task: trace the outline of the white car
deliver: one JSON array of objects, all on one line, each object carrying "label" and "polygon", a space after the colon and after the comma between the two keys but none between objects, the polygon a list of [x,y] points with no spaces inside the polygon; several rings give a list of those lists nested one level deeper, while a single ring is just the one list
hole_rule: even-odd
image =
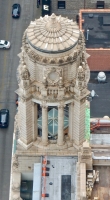
[{"label": "white car", "polygon": [[0,41],[0,48],[7,49],[11,48],[10,47],[10,42],[9,41],[1,40]]}]

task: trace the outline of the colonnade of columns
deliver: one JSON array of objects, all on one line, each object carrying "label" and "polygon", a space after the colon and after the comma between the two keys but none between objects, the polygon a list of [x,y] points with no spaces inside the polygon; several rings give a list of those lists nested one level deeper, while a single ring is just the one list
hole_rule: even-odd
[{"label": "colonnade of columns", "polygon": [[[24,146],[26,146],[26,148],[36,140],[38,136],[38,125],[37,121],[38,115],[38,104],[34,102],[32,103],[30,99],[28,102],[22,102],[19,104],[22,117],[22,119],[20,122],[21,125],[19,143],[24,143]],[[84,141],[85,131],[85,101],[75,101],[74,99],[74,102],[69,103],[69,117],[68,130],[68,134],[70,141],[71,142],[77,145],[79,145]],[[58,130],[57,145],[61,146],[64,145],[65,141],[64,140],[64,109],[65,105],[64,102],[60,102],[58,106]],[[42,136],[41,141],[44,146],[48,145],[48,106],[44,101],[41,105],[42,109]],[[28,112],[28,116],[27,114]]]},{"label": "colonnade of columns", "polygon": [[[58,105],[58,138],[57,143],[60,147],[61,146],[64,144],[64,106],[66,105],[62,104],[60,105]],[[45,103],[43,106],[43,104],[41,105],[42,109],[42,143],[45,147],[48,143],[48,107]]]}]

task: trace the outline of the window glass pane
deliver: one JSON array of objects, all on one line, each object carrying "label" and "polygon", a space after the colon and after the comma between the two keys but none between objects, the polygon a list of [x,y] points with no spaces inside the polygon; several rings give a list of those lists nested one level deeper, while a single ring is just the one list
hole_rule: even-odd
[{"label": "window glass pane", "polygon": [[48,124],[51,124],[49,123],[53,120],[52,119],[48,119]]},{"label": "window glass pane", "polygon": [[48,112],[48,116],[49,120],[51,118],[53,118],[53,109],[52,109]]},{"label": "window glass pane", "polygon": [[65,115],[64,117],[64,128],[68,127],[68,122],[69,124],[68,119]]},{"label": "window glass pane", "polygon": [[64,129],[68,127],[68,121],[64,121]]},{"label": "window glass pane", "polygon": [[53,108],[54,115],[54,119],[57,119],[58,117],[58,110],[54,109]]},{"label": "window glass pane", "polygon": [[53,121],[51,121],[48,125],[48,130],[51,135],[53,135]]},{"label": "window glass pane", "polygon": [[58,1],[58,9],[65,9],[65,1]]},{"label": "window glass pane", "polygon": [[58,124],[56,120],[54,122],[54,134],[56,135],[58,132]]},{"label": "window glass pane", "polygon": [[[58,110],[54,108],[52,108],[48,113],[48,131],[49,135],[54,136],[58,134]],[[68,109],[65,109],[64,114],[64,129],[68,127]],[[38,120],[38,127],[41,128],[42,128],[42,118],[41,116]]]},{"label": "window glass pane", "polygon": [[42,118],[41,116],[38,120],[38,126],[41,127],[42,127]]}]

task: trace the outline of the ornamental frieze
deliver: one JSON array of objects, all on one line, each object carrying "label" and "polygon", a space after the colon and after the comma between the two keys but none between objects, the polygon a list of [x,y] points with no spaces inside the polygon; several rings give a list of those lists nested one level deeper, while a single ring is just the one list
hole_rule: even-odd
[{"label": "ornamental frieze", "polygon": [[76,47],[78,48],[72,52],[74,53],[71,53],[73,54],[67,56],[63,56],[60,58],[48,58],[47,60],[47,58],[34,53],[35,52],[31,50],[28,44],[29,43],[26,43],[22,46],[24,46],[25,53],[27,53],[27,54],[31,60],[35,63],[36,62],[38,62],[56,65],[57,64],[61,64],[71,62],[73,61],[74,62],[78,57],[82,51],[82,47],[81,45]]}]

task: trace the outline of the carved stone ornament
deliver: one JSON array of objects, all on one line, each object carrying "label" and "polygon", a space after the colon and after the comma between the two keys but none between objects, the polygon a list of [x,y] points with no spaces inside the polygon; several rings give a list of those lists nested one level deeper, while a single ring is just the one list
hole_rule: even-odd
[{"label": "carved stone ornament", "polygon": [[82,66],[79,66],[78,70],[77,77],[79,81],[84,81],[85,77],[85,74],[83,69]]},{"label": "carved stone ornament", "polygon": [[36,55],[32,50],[29,50],[27,53],[30,59],[35,63],[38,61],[39,61],[43,60],[41,58],[41,55],[40,57],[37,53]]},{"label": "carved stone ornament", "polygon": [[61,80],[62,74],[62,70],[58,68],[57,69],[55,68],[50,69],[49,67],[49,69],[45,69],[44,73],[44,77],[46,77],[47,82],[53,85],[57,83],[58,81],[59,83],[60,78]]},{"label": "carved stone ornament", "polygon": [[55,59],[51,59],[50,62],[50,64],[55,64],[56,63]]},{"label": "carved stone ornament", "polygon": [[58,60],[59,64],[61,64],[66,61],[65,60],[64,58],[59,58]]},{"label": "carved stone ornament", "polygon": [[83,50],[82,55],[82,62],[85,62],[85,54]]},{"label": "carved stone ornament", "polygon": [[62,77],[60,77],[59,82],[59,88],[63,87],[63,82]]},{"label": "carved stone ornament", "polygon": [[18,156],[16,155],[14,155],[12,159],[12,167],[13,171],[18,171],[18,167],[19,165],[18,160]]},{"label": "carved stone ornament", "polygon": [[82,82],[80,81],[79,80],[78,85],[78,86],[81,91],[82,87]]},{"label": "carved stone ornament", "polygon": [[17,192],[20,191],[20,184],[19,183],[15,183],[13,184],[12,182],[12,190]]},{"label": "carved stone ornament", "polygon": [[82,52],[82,42],[79,46],[79,49],[75,50],[71,55],[60,57],[61,58],[57,57],[56,59],[50,58],[47,59],[46,57],[36,54],[34,51],[32,51],[27,41],[26,35],[25,33],[22,40],[23,44],[22,42],[24,48],[25,54],[26,56],[26,53],[29,57],[31,61],[32,60],[34,63],[38,62],[52,64],[60,64],[74,61],[78,58],[77,57],[79,54],[80,53]]},{"label": "carved stone ornament", "polygon": [[24,80],[29,80],[30,78],[30,74],[26,66],[27,65],[23,65],[23,67],[21,68],[21,72],[20,76],[21,74],[21,79]]},{"label": "carved stone ornament", "polygon": [[84,99],[81,99],[81,103],[84,103],[86,100],[86,98],[82,98]]},{"label": "carved stone ornament", "polygon": [[46,77],[43,77],[43,83],[45,88],[46,88],[48,84],[47,85],[47,81]]},{"label": "carved stone ornament", "polygon": [[71,82],[71,87],[74,87],[76,83],[76,78],[74,78]]},{"label": "carved stone ornament", "polygon": [[24,200],[20,197],[20,193],[17,193],[13,194],[12,200]]},{"label": "carved stone ornament", "polygon": [[45,64],[46,63],[48,62],[48,59],[44,57],[42,60]]},{"label": "carved stone ornament", "polygon": [[48,108],[48,104],[47,106],[46,101],[43,101],[41,105],[40,105],[43,109],[47,109]]},{"label": "carved stone ornament", "polygon": [[72,61],[72,56],[68,56],[67,59],[67,61],[70,61],[68,62]]},{"label": "carved stone ornament", "polygon": [[58,104],[58,109],[64,109],[65,105],[63,101],[61,102],[60,102],[59,106]]}]

